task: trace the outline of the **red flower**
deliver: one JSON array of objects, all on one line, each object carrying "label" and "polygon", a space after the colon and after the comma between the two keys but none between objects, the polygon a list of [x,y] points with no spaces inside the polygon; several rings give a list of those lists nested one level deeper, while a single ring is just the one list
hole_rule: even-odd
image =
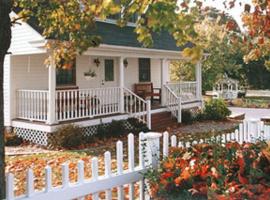
[{"label": "red flower", "polygon": [[248,179],[242,176],[240,172],[238,174],[238,179],[241,184],[248,184],[249,183]]},{"label": "red flower", "polygon": [[173,176],[174,174],[171,172],[165,172],[160,176],[164,179],[167,179]]}]

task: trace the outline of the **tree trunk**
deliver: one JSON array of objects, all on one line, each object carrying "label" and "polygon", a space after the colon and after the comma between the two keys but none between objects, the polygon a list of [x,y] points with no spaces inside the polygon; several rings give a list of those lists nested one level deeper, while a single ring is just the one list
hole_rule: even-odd
[{"label": "tree trunk", "polygon": [[12,0],[0,0],[0,199],[5,199],[5,163],[4,142],[4,123],[3,102],[3,73],[4,59],[10,46],[11,40],[11,23],[9,15],[11,11],[12,4]]}]

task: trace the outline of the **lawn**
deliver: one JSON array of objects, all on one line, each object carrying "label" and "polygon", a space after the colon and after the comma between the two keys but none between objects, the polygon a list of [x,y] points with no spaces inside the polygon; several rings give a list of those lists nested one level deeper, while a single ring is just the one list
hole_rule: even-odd
[{"label": "lawn", "polygon": [[270,108],[270,97],[247,97],[243,98],[239,98],[231,101],[228,101],[228,105],[231,106],[239,107],[252,108]]}]

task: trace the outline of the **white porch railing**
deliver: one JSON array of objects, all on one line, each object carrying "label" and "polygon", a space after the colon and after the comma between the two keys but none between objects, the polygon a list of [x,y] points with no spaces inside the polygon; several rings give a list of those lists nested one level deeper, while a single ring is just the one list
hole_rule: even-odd
[{"label": "white porch railing", "polygon": [[62,121],[92,117],[100,116],[105,115],[109,115],[119,113],[119,109],[120,87],[112,87],[110,88],[99,88],[85,89],[63,90],[56,90],[56,118],[58,121]]},{"label": "white porch railing", "polygon": [[126,88],[124,88],[124,109],[125,113],[129,113],[132,117],[136,118],[140,121],[146,124],[147,124],[148,128],[151,129],[151,104],[150,100],[147,101],[143,99],[130,90]]},{"label": "white porch railing", "polygon": [[177,96],[173,90],[167,85],[162,86],[164,87],[165,105],[171,113],[177,120],[180,124],[181,120],[181,105],[182,107],[181,97]]},{"label": "white porch railing", "polygon": [[[121,94],[120,96],[121,91],[120,87],[113,87],[109,88],[100,88],[82,89],[60,90],[56,90],[55,101],[55,113],[57,122],[79,119],[110,115],[123,112],[120,108],[121,100],[120,102]],[[41,121],[46,122],[48,113],[49,100],[48,91],[38,90],[17,90],[17,96],[16,100],[17,104],[17,118],[35,121]],[[124,106],[124,112],[144,123],[146,123],[149,128],[151,128],[151,105],[150,101],[146,101],[125,87],[124,90],[123,100]]]},{"label": "white porch railing", "polygon": [[191,81],[187,82],[173,82],[167,83],[167,86],[175,93],[177,97],[181,97],[182,102],[187,102],[197,100],[197,82],[195,81]]},{"label": "white porch railing", "polygon": [[47,119],[48,105],[48,91],[44,90],[17,90],[16,96],[17,104],[16,114],[18,118],[31,120],[40,121],[44,121],[44,123]]},{"label": "white porch railing", "polygon": [[[123,170],[123,144],[120,140],[116,144],[116,154],[117,168],[116,172],[112,172],[111,167],[112,160],[111,157],[111,153],[107,151],[104,155],[104,168],[99,166],[97,157],[91,160],[91,179],[85,179],[85,170],[87,166],[83,161],[79,161],[77,168],[78,177],[75,183],[71,183],[69,179],[69,167],[68,163],[62,164],[62,185],[55,187],[52,182],[52,170],[50,166],[45,167],[44,186],[43,190],[39,191],[35,190],[34,183],[35,178],[32,170],[28,168],[26,183],[18,183],[26,185],[26,194],[19,196],[14,195],[15,186],[14,183],[14,174],[10,173],[6,174],[6,190],[7,200],[38,200],[59,199],[63,200],[78,199],[83,199],[90,194],[93,200],[99,200],[99,194],[105,192],[105,198],[108,200],[112,199],[113,195],[122,200],[127,195],[130,200],[139,199],[141,200],[146,199],[145,186],[142,173],[146,171],[148,167],[157,167],[160,160],[160,140],[161,134],[151,132],[149,133],[140,133],[139,138],[139,152],[135,154],[134,138],[133,134],[129,134],[128,139],[128,170]],[[177,137],[174,135],[170,137],[168,132],[164,132],[162,137],[163,143],[163,154],[162,158],[166,158],[169,154],[169,147],[188,147],[200,143],[207,143],[211,139],[212,141],[215,139],[224,143],[230,141],[236,141],[241,144],[244,142],[253,142],[259,138],[269,140],[270,138],[270,126],[258,121],[243,121],[235,131],[231,133],[227,133],[211,138],[201,139],[199,137],[197,141],[185,141],[177,140]],[[136,181],[139,185],[138,192],[140,196],[135,196],[135,189],[134,184]],[[135,166],[135,155],[138,155],[139,164]],[[104,172],[105,170],[105,175],[99,175],[99,170],[101,167]],[[113,193],[113,188],[117,188],[117,192]],[[128,190],[123,189],[128,187]]]}]

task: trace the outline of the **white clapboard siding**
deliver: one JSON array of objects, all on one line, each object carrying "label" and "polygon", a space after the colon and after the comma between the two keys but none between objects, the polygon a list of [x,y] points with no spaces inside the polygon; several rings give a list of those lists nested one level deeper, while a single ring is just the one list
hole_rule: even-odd
[{"label": "white clapboard siding", "polygon": [[[46,52],[45,47],[44,49],[40,48],[38,48],[32,45],[31,42],[35,42],[44,40],[44,38],[28,24],[20,20],[19,23],[21,24],[15,24],[12,28],[12,35],[11,46],[9,50],[13,55],[20,54],[25,54],[23,55],[37,53],[42,53]],[[13,12],[12,11],[11,16],[12,17],[17,17],[15,13]]]}]

